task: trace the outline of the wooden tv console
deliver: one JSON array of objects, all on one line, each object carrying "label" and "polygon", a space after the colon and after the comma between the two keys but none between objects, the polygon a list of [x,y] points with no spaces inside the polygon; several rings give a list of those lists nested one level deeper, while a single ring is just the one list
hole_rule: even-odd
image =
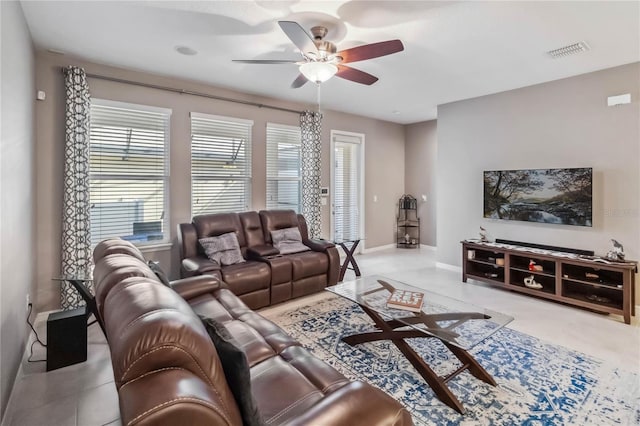
[{"label": "wooden tv console", "polygon": [[[595,257],[583,256],[555,251],[543,250],[505,244],[470,241],[462,241],[463,255],[463,282],[470,278],[511,290],[600,312],[622,315],[626,324],[630,323],[631,315],[635,316],[635,274],[637,270],[637,261],[614,262]],[[525,287],[524,279],[532,276],[542,287],[538,289]],[[541,271],[529,271],[530,260],[543,267]]]}]

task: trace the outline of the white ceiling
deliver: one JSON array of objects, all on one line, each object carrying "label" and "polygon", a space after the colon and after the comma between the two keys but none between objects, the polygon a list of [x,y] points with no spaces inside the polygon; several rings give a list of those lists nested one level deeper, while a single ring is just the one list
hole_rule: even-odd
[{"label": "white ceiling", "polygon": [[[109,2],[21,1],[36,48],[57,50],[95,62],[188,79],[254,94],[310,104],[316,103],[316,86],[309,83],[299,89],[291,89],[290,84],[298,75],[295,65],[252,65],[232,63],[231,59],[299,59],[299,53],[276,23],[280,20],[295,20],[306,29],[321,23],[329,28],[327,39],[337,44],[339,50],[363,44],[399,38],[404,44],[406,51],[352,65],[381,79],[373,85],[365,86],[335,77],[322,85],[322,107],[402,123],[411,123],[436,118],[437,105],[553,80],[633,62],[640,61],[640,2],[548,2],[306,1],[191,1],[175,2],[157,1]],[[583,40],[591,46],[591,51],[560,59],[551,59],[544,52]],[[181,45],[196,49],[197,56],[184,56],[174,50]]]}]

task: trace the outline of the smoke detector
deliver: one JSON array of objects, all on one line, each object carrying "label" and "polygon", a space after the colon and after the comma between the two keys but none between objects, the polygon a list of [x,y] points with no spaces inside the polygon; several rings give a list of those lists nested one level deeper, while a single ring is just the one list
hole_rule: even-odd
[{"label": "smoke detector", "polygon": [[577,43],[569,45],[556,49],[547,52],[548,55],[555,59],[583,52],[590,50],[589,46],[586,42],[582,41]]}]

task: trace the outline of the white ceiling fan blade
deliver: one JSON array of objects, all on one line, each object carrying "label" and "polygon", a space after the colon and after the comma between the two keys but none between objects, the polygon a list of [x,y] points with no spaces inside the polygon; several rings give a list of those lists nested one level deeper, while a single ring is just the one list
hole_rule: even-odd
[{"label": "white ceiling fan blade", "polygon": [[291,21],[279,21],[278,23],[281,28],[290,39],[300,50],[305,56],[309,53],[312,53],[318,55],[318,50],[313,40],[309,35],[297,22]]},{"label": "white ceiling fan blade", "polygon": [[303,74],[299,74],[297,78],[292,82],[291,87],[292,88],[297,88],[301,87],[305,84],[306,84],[308,80]]}]

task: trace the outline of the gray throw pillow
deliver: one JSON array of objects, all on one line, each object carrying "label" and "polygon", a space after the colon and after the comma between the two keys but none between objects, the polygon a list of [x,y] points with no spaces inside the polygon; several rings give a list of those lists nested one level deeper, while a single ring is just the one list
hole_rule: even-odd
[{"label": "gray throw pillow", "polygon": [[235,232],[232,232],[213,237],[198,239],[208,257],[212,260],[223,266],[231,265],[239,263],[245,262],[240,249],[238,240]]},{"label": "gray throw pillow", "polygon": [[227,383],[237,403],[243,422],[243,426],[264,426],[265,424],[258,410],[257,405],[251,391],[251,385],[250,370],[246,354],[237,345],[235,341],[224,325],[211,318],[199,316],[215,347],[223,369]]},{"label": "gray throw pillow", "polygon": [[271,235],[274,247],[279,250],[280,254],[289,254],[303,252],[311,249],[303,244],[300,232],[297,227],[288,228],[271,231]]}]

